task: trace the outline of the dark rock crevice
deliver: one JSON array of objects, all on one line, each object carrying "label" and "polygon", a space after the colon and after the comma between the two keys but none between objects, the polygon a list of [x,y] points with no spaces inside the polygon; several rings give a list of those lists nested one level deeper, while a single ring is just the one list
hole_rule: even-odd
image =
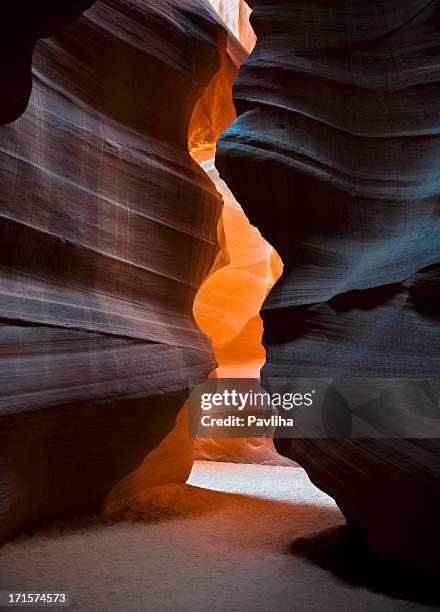
[{"label": "dark rock crevice", "polygon": [[[267,360],[261,375],[265,378],[405,378],[436,379],[440,375],[437,273],[440,251],[439,186],[437,167],[440,142],[438,95],[440,79],[439,2],[365,2],[346,0],[336,6],[322,0],[286,2],[279,0],[253,0],[251,22],[257,34],[257,46],[241,69],[233,91],[238,117],[219,142],[216,165],[250,220],[281,255],[285,271],[264,304],[262,312]],[[351,523],[362,530],[377,553],[412,567],[437,569],[440,534],[436,511],[440,502],[440,448],[438,440],[293,439],[275,441],[280,452],[304,466],[315,484],[334,497]]]}]

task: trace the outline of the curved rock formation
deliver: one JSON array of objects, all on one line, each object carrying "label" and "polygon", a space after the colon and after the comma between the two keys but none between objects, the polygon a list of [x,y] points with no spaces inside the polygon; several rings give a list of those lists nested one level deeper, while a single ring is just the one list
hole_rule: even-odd
[{"label": "curved rock formation", "polygon": [[[98,2],[59,35],[38,43],[34,55],[34,86],[28,109],[17,122],[1,128],[1,182],[0,227],[2,247],[0,301],[0,389],[0,539],[41,522],[99,509],[110,490],[123,478],[123,493],[149,484],[149,466],[154,465],[154,483],[185,480],[192,464],[192,448],[180,438],[182,418],[174,426],[191,384],[206,377],[216,364],[210,342],[195,323],[192,311],[195,294],[219,255],[217,227],[222,201],[210,180],[188,154],[188,130],[195,106],[226,61],[228,33],[212,9],[202,0],[106,0]],[[175,448],[173,471],[166,451]],[[127,483],[127,475],[138,468],[134,478]],[[143,459],[156,448],[149,461]]]},{"label": "curved rock formation", "polygon": [[[389,377],[438,378],[440,370],[439,343],[438,273],[431,267],[440,261],[439,187],[437,163],[440,140],[438,101],[440,78],[439,1],[417,0],[405,2],[379,0],[369,3],[344,0],[335,4],[319,0],[286,2],[282,0],[252,0],[252,22],[259,42],[242,67],[233,93],[238,119],[219,141],[216,165],[248,217],[280,254],[284,264],[283,276],[270,294],[263,309],[267,355],[263,376],[314,377]],[[410,565],[429,568],[438,565],[440,532],[436,509],[440,501],[440,443],[436,440],[308,440],[276,441],[279,451],[301,463],[317,485],[334,497],[350,522],[365,531],[377,552]]]},{"label": "curved rock formation", "polygon": [[235,117],[235,110],[232,100],[232,85],[237,75],[239,66],[247,56],[247,52],[237,39],[236,39],[228,29],[226,51],[220,55],[221,65],[213,77],[195,106],[191,119],[188,136],[188,146],[192,156],[199,163],[215,156],[216,143],[222,132],[230,126]]}]

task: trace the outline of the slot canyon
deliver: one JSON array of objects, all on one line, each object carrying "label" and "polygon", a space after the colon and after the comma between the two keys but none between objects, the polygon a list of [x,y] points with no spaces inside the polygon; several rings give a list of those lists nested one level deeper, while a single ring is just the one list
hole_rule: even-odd
[{"label": "slot canyon", "polygon": [[[438,176],[440,59],[440,1],[419,0],[307,0],[43,0],[30,7],[8,1],[3,11],[0,74],[0,361],[0,573],[18,581],[19,561],[29,570],[29,589],[48,578],[28,562],[40,544],[51,558],[50,541],[63,552],[63,537],[80,550],[86,541],[104,557],[103,530],[122,529],[139,563],[132,582],[151,570],[139,560],[150,542],[162,576],[161,559],[177,559],[180,585],[201,579],[203,548],[194,548],[192,561],[172,544],[175,537],[191,550],[194,541],[211,542],[208,554],[224,591],[228,573],[222,554],[240,568],[239,555],[214,544],[218,515],[220,538],[237,539],[254,572],[267,575],[267,589],[252,591],[250,574],[241,576],[237,606],[191,592],[185,605],[164,586],[167,603],[128,602],[126,610],[253,610],[325,610],[332,605],[332,588],[340,609],[400,611],[407,605],[438,610],[440,594],[430,589],[439,572],[440,444],[436,434],[440,388],[440,237]],[[401,424],[398,435],[362,437],[338,436],[270,437],[192,437],[189,426],[190,396],[196,385],[225,380],[253,380],[262,391],[274,380],[295,379],[416,381],[399,394],[388,393],[379,400]],[[385,576],[358,592],[333,578],[326,564],[342,538],[349,565],[375,564]],[[333,400],[338,422],[370,421],[339,394]],[[121,599],[109,606],[102,598],[96,608],[77,605],[78,610],[121,610]],[[322,581],[324,592],[317,607],[303,607]],[[55,552],[48,571],[62,579],[62,566]],[[428,435],[412,435],[405,422],[423,424]],[[143,521],[152,540],[133,543]],[[424,594],[404,591],[415,575]],[[389,572],[408,584],[389,587]],[[237,536],[230,525],[235,513],[240,519]],[[271,540],[284,551],[278,558],[269,546]],[[237,488],[232,487],[229,474],[237,474]],[[299,572],[290,575],[290,558]],[[252,552],[261,536],[261,552]]]}]

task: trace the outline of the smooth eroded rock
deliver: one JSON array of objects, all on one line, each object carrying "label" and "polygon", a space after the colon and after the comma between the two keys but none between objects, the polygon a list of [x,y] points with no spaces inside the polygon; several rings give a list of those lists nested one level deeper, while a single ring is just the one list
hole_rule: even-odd
[{"label": "smooth eroded rock", "polygon": [[[439,3],[425,0],[361,2],[253,0],[251,21],[259,42],[242,66],[233,92],[238,118],[220,140],[215,165],[251,221],[281,256],[285,270],[263,306],[267,360],[262,377],[344,377],[437,378],[440,372],[439,347],[438,264],[440,257],[440,226],[438,216],[439,185],[437,163],[440,144],[438,98],[440,76]],[[436,510],[440,500],[440,446],[437,439],[351,440],[276,440],[278,451],[304,465],[314,483],[334,497],[350,522],[365,531],[373,547],[383,555],[417,567],[438,567],[440,532]]]},{"label": "smooth eroded rock", "polygon": [[[139,488],[186,480],[192,465],[192,447],[178,417],[187,397],[189,384],[204,379],[216,364],[210,340],[199,330],[192,313],[195,294],[217,259],[221,260],[217,231],[222,201],[210,180],[188,154],[188,133],[195,106],[226,62],[228,32],[210,6],[202,1],[108,0],[99,2],[55,37],[38,41],[34,54],[32,94],[27,109],[17,121],[1,128],[0,183],[1,284],[0,289],[0,390],[0,539],[42,522],[81,513],[98,511],[110,490],[135,493]],[[165,451],[172,436],[173,462]],[[46,2],[36,16],[44,20]]]}]

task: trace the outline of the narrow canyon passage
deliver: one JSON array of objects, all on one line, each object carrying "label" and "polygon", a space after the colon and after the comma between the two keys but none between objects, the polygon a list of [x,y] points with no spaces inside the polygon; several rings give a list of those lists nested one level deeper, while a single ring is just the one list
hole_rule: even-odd
[{"label": "narrow canyon passage", "polygon": [[[290,598],[306,601],[313,590],[315,569],[308,570],[305,562],[288,554],[288,545],[295,535],[304,535],[314,528],[339,524],[343,519],[332,500],[312,486],[301,468],[196,461],[189,480],[185,485],[193,460],[191,442],[188,438],[185,409],[177,415],[177,424],[147,456],[136,470],[117,480],[105,501],[107,521],[100,517],[82,517],[41,529],[6,543],[0,550],[0,582],[2,588],[42,590],[66,590],[71,593],[73,609],[84,612],[94,609],[105,611],[202,612],[229,609],[249,610],[262,605],[265,610],[291,610]],[[248,222],[241,208],[221,181],[212,163],[214,152],[209,139],[196,128],[192,143],[200,146],[206,170],[224,198],[223,229],[230,263],[212,273],[197,294],[194,313],[200,327],[212,338],[219,367],[218,376],[257,377],[264,360],[264,351],[261,345],[262,324],[258,312],[266,293],[281,271],[280,262],[271,248]],[[200,445],[196,452],[218,459],[253,462],[278,462],[272,446],[251,440],[227,440],[217,444]],[[226,123],[220,106],[216,117],[224,129],[232,122],[230,84],[228,80],[226,107]],[[109,137],[100,147],[120,156],[120,151]],[[80,470],[81,490],[84,495],[89,485],[86,470]],[[28,507],[38,506],[33,489],[25,501]],[[210,187],[201,183],[210,197],[202,202],[207,207],[212,206]],[[302,585],[299,590],[291,576],[297,569]],[[222,76],[229,73],[226,69],[214,88],[222,96]],[[236,48],[233,54],[240,62],[247,53]],[[116,448],[113,460],[119,462],[124,449]],[[117,184],[123,195],[130,190],[128,183]],[[73,486],[72,476],[65,472],[66,488]],[[160,198],[160,192],[153,195],[163,207],[168,200]],[[175,152],[166,148],[160,154],[172,157]],[[189,196],[197,201],[198,193],[191,184],[193,191]],[[166,410],[166,397],[156,410]],[[87,32],[89,21],[79,24]],[[341,600],[346,601],[345,591],[340,589]],[[128,136],[125,130],[120,138],[123,143]],[[103,17],[92,12],[90,20]],[[256,583],[255,575],[265,577]],[[157,178],[148,176],[154,185]],[[203,98],[198,110],[203,111]]]},{"label": "narrow canyon passage", "polygon": [[[220,177],[215,167],[216,142],[222,132],[230,126],[235,117],[232,99],[232,85],[240,66],[255,43],[255,37],[249,23],[249,10],[242,11],[246,3],[234,1],[213,7],[221,9],[219,15],[232,25],[240,40],[228,31],[227,53],[222,58],[220,66],[195,107],[188,127],[188,148],[192,158],[203,170],[223,201],[222,211],[217,224],[217,235],[221,249],[209,274],[197,292],[194,300],[193,313],[198,326],[211,340],[218,365],[210,374],[211,378],[226,379],[240,378],[258,379],[265,359],[265,353],[262,343],[263,324],[259,313],[264,299],[282,272],[282,262],[276,252],[262,237],[259,231],[250,224],[241,207]],[[136,495],[137,491],[163,485],[171,481],[185,482],[190,471],[193,459],[272,465],[296,465],[289,459],[278,455],[270,438],[249,438],[191,439],[188,430],[188,401],[177,418],[176,425],[167,437],[147,456],[139,467],[119,481],[107,495],[105,505],[111,513],[122,499]]]},{"label": "narrow canyon passage", "polygon": [[[40,0],[23,29],[21,7],[7,21],[6,52],[0,67],[0,168],[0,591],[69,592],[73,612],[290,612],[439,610],[438,569],[440,437],[416,437],[413,426],[434,424],[439,405],[438,371],[440,282],[437,165],[440,1],[284,0],[76,0]],[[350,404],[342,394],[330,396],[330,412],[345,428],[342,436],[325,422],[315,435],[292,429],[285,438],[266,438],[191,436],[190,402],[198,385],[221,389],[227,380],[270,388],[271,380],[359,378],[398,377],[404,392],[385,386],[384,394]],[[353,434],[352,425],[372,417],[380,424],[364,439]],[[327,394],[312,406],[326,422]],[[394,437],[380,429],[381,417],[398,428]],[[199,402],[196,417],[212,408]]]},{"label": "narrow canyon passage", "polygon": [[[213,342],[218,368],[211,373],[211,377],[222,379],[259,379],[266,354],[262,345],[263,324],[259,312],[263,301],[282,271],[282,263],[278,255],[249,222],[242,209],[218,174],[212,158],[200,161],[202,166],[213,181],[223,200],[222,224],[224,248],[228,258],[227,264],[212,272],[198,291],[194,305],[195,320]],[[280,465],[293,464],[290,460],[277,454],[271,439],[232,439],[200,439],[195,440],[195,458]],[[193,152],[193,157],[198,160],[207,153]]]},{"label": "narrow canyon passage", "polygon": [[[219,175],[215,165],[216,142],[213,138],[229,127],[235,117],[232,101],[232,82],[237,74],[233,68],[228,74],[230,83],[222,83],[223,89],[219,91],[218,85],[195,109],[190,127],[189,146],[191,156],[205,171],[222,197],[223,203],[219,237],[225,260],[216,264],[196,295],[193,310],[197,323],[212,341],[218,366],[210,377],[228,379],[258,379],[265,360],[265,352],[262,343],[263,326],[260,310],[265,298],[282,273],[283,265],[277,253],[249,221],[240,205]],[[277,454],[270,439],[229,439],[198,439],[195,443],[195,458],[228,461],[281,465],[292,465],[292,461]],[[249,21],[250,9],[244,1],[209,0],[229,29],[228,49],[237,69],[254,47],[256,39]]]}]

